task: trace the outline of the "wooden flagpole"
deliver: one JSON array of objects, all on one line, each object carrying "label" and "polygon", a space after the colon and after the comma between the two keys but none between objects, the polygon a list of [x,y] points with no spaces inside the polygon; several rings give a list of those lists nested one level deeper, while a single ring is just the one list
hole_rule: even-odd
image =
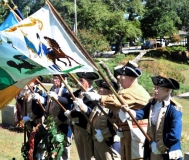
[{"label": "wooden flagpole", "polygon": [[[45,113],[46,111],[45,109],[39,100],[37,99],[36,99],[41,108]],[[31,92],[32,93],[34,94],[35,93],[32,88],[28,85],[27,85]]]},{"label": "wooden flagpole", "polygon": [[15,12],[9,5],[8,2],[4,1],[3,0],[3,5],[7,7],[16,17],[18,21],[22,21],[22,20]]},{"label": "wooden flagpole", "polygon": [[[5,2],[3,3],[4,6],[8,7],[10,11],[11,10],[18,20],[19,21],[23,20],[17,14],[9,5],[7,2]],[[57,104],[65,111],[66,111],[65,107],[59,101],[53,98],[54,101],[56,101]],[[45,89],[46,92],[48,92],[48,91],[45,87],[38,79],[36,79],[37,81]],[[42,106],[42,104],[39,105]],[[12,3],[15,4],[11,1]],[[30,88],[30,89],[32,89]],[[41,107],[42,108],[42,107]],[[44,108],[44,107],[43,107]],[[44,110],[44,109],[43,110]]]},{"label": "wooden flagpole", "polygon": [[[112,120],[108,115],[103,109],[98,102],[94,101],[92,102],[95,103],[96,107],[97,105],[98,107],[101,111],[106,117],[109,121],[114,127],[117,131],[118,129],[118,127]],[[78,80],[73,74],[69,73],[69,75],[73,78],[76,83],[80,84],[80,82]],[[81,85],[80,85],[82,89],[82,90],[86,92],[86,89]]]},{"label": "wooden flagpole", "polygon": [[[74,101],[77,101],[76,97],[75,97],[70,88],[66,83],[62,76],[60,74],[60,77],[63,83],[68,90]],[[79,104],[78,106],[81,112],[90,125],[93,130],[94,128],[92,124],[90,120],[89,122],[89,119],[85,112],[83,111],[81,105]],[[94,131],[95,131],[95,130],[94,129]]]},{"label": "wooden flagpole", "polygon": [[[57,100],[54,98],[52,99],[65,111],[66,111],[65,107]],[[42,86],[43,90],[44,88],[47,93],[48,91],[44,85],[37,79],[36,79],[38,83]]]},{"label": "wooden flagpole", "polygon": [[[106,77],[103,74],[98,68],[98,67],[90,56],[84,48],[79,41],[75,36],[67,25],[56,10],[53,6],[49,1],[50,0],[46,0],[47,4],[49,5],[53,12],[62,24],[64,27],[69,33],[72,37],[73,39],[80,48],[83,53],[86,57],[92,64],[94,66],[97,68],[97,71],[99,74],[105,81],[109,87],[110,89],[120,102],[123,106],[125,104],[124,102],[119,96],[114,89],[110,84]],[[126,112],[127,112],[141,131],[150,143],[151,141],[150,137],[146,134],[142,127],[140,126],[135,118],[132,113],[128,110],[128,111],[124,108],[121,108]]]}]

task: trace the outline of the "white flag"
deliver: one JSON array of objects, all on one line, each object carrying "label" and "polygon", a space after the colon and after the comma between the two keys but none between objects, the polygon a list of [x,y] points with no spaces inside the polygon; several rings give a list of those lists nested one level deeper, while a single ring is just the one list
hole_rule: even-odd
[{"label": "white flag", "polygon": [[94,68],[86,58],[81,52],[72,40],[56,18],[50,9],[48,5],[45,6],[29,17],[25,19],[16,25],[8,29],[1,33],[4,40],[8,38],[16,49],[32,60],[53,72],[62,72],[67,73],[72,72],[87,72],[94,71]]}]

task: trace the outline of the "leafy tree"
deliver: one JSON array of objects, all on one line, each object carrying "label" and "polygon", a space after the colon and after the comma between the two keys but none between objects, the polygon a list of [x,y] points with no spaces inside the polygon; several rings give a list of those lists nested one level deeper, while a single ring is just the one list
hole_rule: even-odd
[{"label": "leafy tree", "polygon": [[180,0],[178,4],[177,2],[176,8],[177,16],[178,14],[181,20],[183,22],[177,25],[179,29],[181,29],[188,32],[189,30],[189,5],[188,0],[181,0],[181,2]]},{"label": "leafy tree", "polygon": [[[108,5],[110,11],[112,12],[117,11],[125,11],[127,7],[127,1],[125,0],[119,0],[115,2],[115,0],[103,0],[101,1],[105,4],[107,4],[107,7]],[[94,1],[96,0],[92,0]]]},{"label": "leafy tree", "polygon": [[11,2],[10,5],[13,9],[15,5],[17,6],[20,11],[23,15],[24,17],[28,17],[34,4],[34,1],[28,0],[23,0],[25,1],[21,0],[12,0],[12,4]]},{"label": "leafy tree", "polygon": [[127,20],[123,17],[125,12],[120,10],[112,12],[111,8],[108,4],[104,4],[104,1],[98,0],[94,1],[86,0],[80,0],[78,6],[78,17],[80,17],[78,24],[78,29],[84,28],[87,30],[95,30],[104,35],[109,42],[115,41],[118,35],[122,37],[132,38],[136,38],[136,37],[141,35],[141,32],[139,26],[141,26],[137,22],[137,20],[131,21]]},{"label": "leafy tree", "polygon": [[109,46],[109,44],[105,37],[101,34],[97,32],[99,31],[92,30],[88,30],[82,29],[83,30],[79,30],[78,35],[79,40],[80,40],[85,48],[88,52],[90,54],[94,53],[95,51],[100,52],[109,50],[110,49],[106,46]]},{"label": "leafy tree", "polygon": [[0,7],[0,23],[2,23],[8,14],[9,13],[9,9],[6,7],[2,5]]},{"label": "leafy tree", "polygon": [[170,36],[178,32],[178,27],[177,29],[176,25],[181,23],[180,17],[177,14],[175,6],[177,6],[175,4],[176,2],[172,0],[157,1],[147,0],[146,3],[146,11],[141,21],[141,27],[143,34],[143,35],[145,38],[152,37],[157,37],[167,35],[165,36]]},{"label": "leafy tree", "polygon": [[127,5],[128,5],[126,10],[126,14],[127,13],[129,14],[128,19],[128,20],[132,21],[136,19],[136,18],[140,18],[142,15],[143,17],[143,15],[145,11],[144,6],[141,0],[129,0],[131,1],[127,1]]},{"label": "leafy tree", "polygon": [[[95,47],[89,51],[96,50],[102,51],[105,47],[104,46],[106,43],[109,47],[108,43],[115,41],[117,35],[128,38],[134,39],[141,35],[140,26],[139,21],[134,17],[141,16],[143,12],[143,8],[141,6],[141,0],[131,0],[129,1],[121,0],[115,3],[115,1],[111,0],[79,0],[77,2],[78,32],[85,33],[82,37],[81,34],[80,34],[81,43],[86,44],[83,38],[81,37],[89,38],[87,42],[91,42],[91,37],[87,36],[89,32],[91,34],[96,38],[92,38],[92,39],[98,42],[98,45],[94,45],[95,41],[91,47]],[[75,17],[74,9],[74,0],[51,0],[51,2],[56,9],[67,24],[73,30],[74,22],[74,15]],[[39,0],[34,3],[34,1],[28,0],[23,1],[21,0],[14,0],[15,3],[23,13],[25,17],[26,16],[31,14],[37,11],[41,7],[45,4],[45,0]],[[130,19],[125,19],[123,15],[128,12],[130,15]],[[28,6],[30,9],[30,13],[27,9]],[[101,41],[96,39],[101,38]]]},{"label": "leafy tree", "polygon": [[91,2],[91,0],[80,0],[78,4],[78,10],[77,15],[78,13],[78,28],[81,29],[88,29],[86,30],[94,29],[99,30],[101,33],[104,23],[106,22],[107,18],[109,15],[110,11],[108,9],[107,5],[106,5],[100,0],[96,0],[95,2]]},{"label": "leafy tree", "polygon": [[75,17],[74,8],[74,0],[52,0],[49,2],[51,2],[61,16],[69,27],[72,29],[73,29],[74,25],[74,15]]}]

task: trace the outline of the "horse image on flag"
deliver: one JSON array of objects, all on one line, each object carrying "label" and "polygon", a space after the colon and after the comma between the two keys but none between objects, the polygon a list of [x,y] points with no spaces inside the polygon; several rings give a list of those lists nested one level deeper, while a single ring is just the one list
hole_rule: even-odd
[{"label": "horse image on flag", "polygon": [[61,49],[59,45],[56,41],[56,40],[53,39],[45,36],[44,38],[47,42],[53,51],[53,53],[51,52],[47,55],[49,59],[50,58],[53,62],[53,63],[57,65],[56,63],[56,59],[59,61],[63,62],[67,67],[67,63],[64,62],[59,59],[60,58],[66,58],[68,60],[69,64],[69,66],[72,66],[70,59],[74,61],[78,64],[81,64],[79,63],[71,57],[65,54]]}]

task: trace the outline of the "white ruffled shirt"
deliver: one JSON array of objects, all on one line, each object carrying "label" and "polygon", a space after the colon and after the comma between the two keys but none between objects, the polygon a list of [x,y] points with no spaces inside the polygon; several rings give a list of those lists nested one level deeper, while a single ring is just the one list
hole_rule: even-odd
[{"label": "white ruffled shirt", "polygon": [[159,112],[162,106],[162,102],[157,101],[152,110],[152,112],[151,121],[153,125],[157,125],[156,124],[159,114]]},{"label": "white ruffled shirt", "polygon": [[[151,121],[153,125],[157,125],[156,124],[159,114],[161,107],[162,107],[166,106],[170,104],[171,97],[170,95],[164,99],[165,100],[161,102],[157,101],[152,110],[152,112]],[[169,152],[169,159],[177,159],[183,157],[182,152],[181,150],[177,150]],[[164,101],[164,106],[162,106],[163,104]]]}]

